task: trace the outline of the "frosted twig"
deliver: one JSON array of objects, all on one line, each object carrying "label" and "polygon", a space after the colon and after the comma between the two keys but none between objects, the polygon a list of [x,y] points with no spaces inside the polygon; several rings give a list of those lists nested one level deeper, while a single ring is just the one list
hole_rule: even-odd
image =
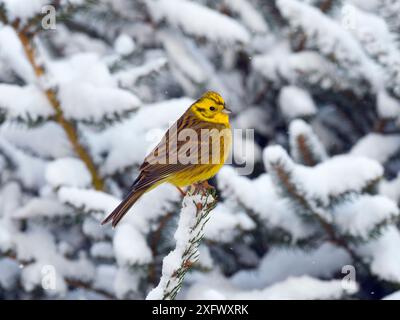
[{"label": "frosted twig", "polygon": [[146,299],[151,300],[167,300],[174,299],[182,286],[185,274],[197,260],[199,256],[198,248],[200,243],[204,236],[204,227],[209,219],[209,214],[216,204],[216,198],[211,189],[206,191],[193,194],[188,194],[183,200],[178,226],[174,237],[176,241],[176,248],[168,254],[163,260],[162,275],[158,286],[149,293]]}]

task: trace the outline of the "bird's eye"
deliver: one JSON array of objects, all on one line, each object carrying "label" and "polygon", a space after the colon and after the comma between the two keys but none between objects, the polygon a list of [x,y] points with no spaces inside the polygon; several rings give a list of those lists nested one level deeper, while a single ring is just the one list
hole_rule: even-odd
[{"label": "bird's eye", "polygon": [[214,105],[213,107],[212,105],[209,109],[212,111],[216,110],[215,109]]}]

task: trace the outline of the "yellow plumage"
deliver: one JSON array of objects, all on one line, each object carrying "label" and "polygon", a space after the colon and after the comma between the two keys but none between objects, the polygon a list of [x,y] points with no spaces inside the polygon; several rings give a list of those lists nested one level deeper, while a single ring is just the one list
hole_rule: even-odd
[{"label": "yellow plumage", "polygon": [[129,193],[121,203],[102,223],[106,223],[112,220],[113,227],[117,224],[133,204],[146,192],[165,182],[171,183],[179,188],[205,181],[211,178],[218,172],[225,162],[230,150],[232,139],[228,115],[230,111],[225,106],[224,100],[218,93],[209,91],[191,105],[172,127],[168,130],[161,141],[145,159],[141,166],[139,175],[133,184]]}]

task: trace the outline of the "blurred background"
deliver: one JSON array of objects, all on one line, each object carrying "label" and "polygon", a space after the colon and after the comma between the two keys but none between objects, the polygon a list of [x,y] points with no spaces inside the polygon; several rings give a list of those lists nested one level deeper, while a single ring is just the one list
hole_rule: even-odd
[{"label": "blurred background", "polygon": [[0,0],[0,299],[144,299],[160,280],[163,259],[175,246],[175,234],[183,199],[173,186],[164,185],[144,195],[115,230],[99,223],[116,206],[134,180],[144,156],[170,125],[206,90],[218,91],[232,110],[232,128],[254,130],[254,137],[236,136],[246,151],[234,149],[234,160],[255,166],[251,173],[242,176],[237,169],[239,164],[226,165],[210,183],[217,187],[218,203],[205,227],[198,260],[186,274],[177,299],[400,299],[400,235],[399,231],[400,169],[400,2],[395,0],[87,0]]}]

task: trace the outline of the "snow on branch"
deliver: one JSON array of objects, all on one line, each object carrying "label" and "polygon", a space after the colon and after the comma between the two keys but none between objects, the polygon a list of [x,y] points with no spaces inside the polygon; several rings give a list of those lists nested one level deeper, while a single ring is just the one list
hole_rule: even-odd
[{"label": "snow on branch", "polygon": [[398,98],[400,97],[400,72],[398,71],[400,67],[400,52],[395,43],[395,35],[390,32],[389,27],[385,20],[376,15],[365,12],[352,5],[348,4],[343,7],[344,16],[343,17],[342,22],[356,39],[360,41],[366,51],[376,62],[384,67],[389,80],[390,87]]},{"label": "snow on branch", "polygon": [[146,299],[153,300],[166,300],[175,299],[182,286],[185,275],[197,260],[199,256],[199,246],[204,236],[204,228],[209,219],[210,212],[216,206],[216,198],[209,189],[204,193],[200,193],[188,194],[183,200],[178,226],[174,236],[176,243],[176,248],[166,256],[163,261],[162,272],[162,276],[157,287],[152,290],[148,295]]},{"label": "snow on branch", "polygon": [[126,223],[122,223],[117,229],[114,237],[113,244],[115,255],[119,266],[131,266],[144,265],[149,264],[152,260],[152,253],[147,243],[144,235],[134,226],[130,224]]},{"label": "snow on branch", "polygon": [[351,287],[349,291],[344,287],[341,280],[334,280],[326,281],[307,276],[303,276],[299,277],[290,277],[286,280],[275,284],[262,290],[255,290],[248,292],[240,292],[235,294],[230,298],[235,299],[259,299],[294,300],[298,299],[302,300],[319,299],[339,299],[346,295],[355,293],[358,289],[357,286]]},{"label": "snow on branch", "polygon": [[110,212],[118,205],[120,201],[119,199],[104,192],[100,191],[93,190],[83,189],[72,187],[61,187],[58,192],[58,197],[61,202],[69,205],[77,209],[86,213],[100,213],[104,214]]},{"label": "snow on branch", "polygon": [[0,84],[0,123],[2,118],[5,120],[17,121],[31,125],[37,124],[46,120],[54,115],[54,111],[42,91],[40,91],[37,87],[32,85],[22,86],[6,84]]},{"label": "snow on branch", "polygon": [[248,29],[254,33],[264,34],[268,32],[269,30],[268,24],[260,12],[256,9],[253,6],[249,1],[245,0],[225,0],[224,3],[227,6],[239,16],[242,22]]},{"label": "snow on branch", "polygon": [[49,64],[49,72],[53,75],[58,86],[58,97],[60,101],[64,116],[71,121],[79,121],[87,123],[101,124],[120,120],[125,116],[139,107],[141,103],[139,99],[129,91],[118,88],[117,80],[112,76],[105,63],[96,54],[88,53],[83,54],[77,54],[67,59],[59,60]]},{"label": "snow on branch", "polygon": [[266,79],[282,85],[288,83],[309,87],[318,85],[325,89],[333,89],[337,91],[352,88],[354,84],[350,80],[346,73],[339,72],[333,63],[317,52],[308,50],[292,53],[287,46],[279,46],[266,54],[256,55],[252,62],[254,69],[261,73]]},{"label": "snow on branch", "polygon": [[18,149],[6,140],[0,137],[0,155],[3,155],[6,160],[6,165],[14,169],[13,178],[20,182],[25,188],[32,189],[39,188],[43,185],[44,181],[44,174],[46,166],[46,161],[32,156]]},{"label": "snow on branch", "polygon": [[398,220],[399,210],[395,202],[384,196],[378,195],[363,195],[359,196],[354,196],[335,206],[333,210],[334,222],[338,227],[341,233],[366,241],[372,238],[381,232],[381,229]]},{"label": "snow on branch", "polygon": [[[371,132],[366,135],[358,140],[354,145],[350,151],[350,155],[367,157],[375,160],[382,164],[383,164],[392,157],[396,155],[400,150],[400,136],[396,134],[391,135],[389,134],[383,134]],[[376,148],[377,145],[380,148]]]},{"label": "snow on branch", "polygon": [[396,283],[398,285],[400,282],[400,255],[398,249],[400,245],[400,234],[395,225],[391,225],[384,230],[381,236],[368,242],[367,244],[360,245],[360,251],[364,258],[370,265],[371,271],[378,277],[385,280]]},{"label": "snow on branch", "polygon": [[380,87],[383,81],[383,74],[379,68],[365,53],[362,47],[355,38],[354,38],[338,23],[326,16],[319,10],[308,4],[294,0],[278,0],[277,5],[281,13],[288,21],[293,30],[301,30],[304,32],[306,41],[306,48],[311,49],[316,49],[323,55],[329,59],[336,62],[341,69],[349,71],[351,67],[352,74],[349,74],[353,80],[358,82],[360,86],[366,84],[375,89]]},{"label": "snow on branch", "polygon": [[233,19],[227,16],[199,4],[185,0],[147,0],[147,3],[155,20],[160,21],[165,18],[171,25],[182,28],[186,33],[201,37],[201,35],[211,40],[231,43],[234,42],[247,43],[250,39],[250,34],[243,26]]},{"label": "snow on branch", "polygon": [[[264,174],[252,180],[246,178],[238,175],[233,168],[227,166],[222,168],[218,175],[218,185],[222,192],[223,197],[232,205],[236,204],[247,212],[257,223],[257,227],[266,228],[270,232],[283,230],[286,234],[291,235],[291,241],[295,242],[308,237],[312,230],[291,210],[288,202],[280,197],[275,189],[270,175]],[[211,231],[214,228],[210,226]]]},{"label": "snow on branch", "polygon": [[79,187],[83,188],[85,187],[89,187],[91,183],[91,178],[90,173],[87,169],[83,162],[79,159],[73,158],[60,158],[53,161],[48,164],[45,175],[47,181],[52,187],[56,188],[62,186]]},{"label": "snow on branch", "polygon": [[310,126],[303,120],[298,119],[291,122],[289,126],[290,150],[294,160],[301,164],[312,166],[323,161],[327,159],[327,153],[322,143],[319,139],[315,134]]},{"label": "snow on branch", "polygon": [[205,228],[205,237],[206,239],[222,243],[228,243],[234,241],[237,236],[241,235],[243,231],[250,231],[255,229],[255,224],[253,220],[247,215],[243,212],[233,213],[227,206],[223,204],[218,204],[214,210],[212,215],[210,215],[210,223],[207,224]]},{"label": "snow on branch", "polygon": [[34,198],[28,202],[22,207],[15,211],[12,217],[18,219],[34,219],[39,217],[48,218],[54,218],[64,216],[72,216],[75,214],[68,207],[62,204],[56,199],[44,199],[37,197],[39,198]]},{"label": "snow on branch", "polygon": [[116,78],[120,86],[127,88],[136,84],[139,80],[143,78],[148,77],[161,71],[161,69],[165,68],[168,63],[167,59],[165,57],[161,57],[144,63],[143,65],[133,67],[129,69],[116,72],[113,76]]},{"label": "snow on branch", "polygon": [[312,98],[309,93],[301,88],[294,86],[284,86],[280,91],[278,100],[280,109],[284,117],[290,120],[299,117],[303,117],[310,116],[316,114],[317,108]]},{"label": "snow on branch", "polygon": [[27,1],[21,0],[2,0],[5,6],[6,11],[8,18],[12,21],[17,20],[21,20],[24,22],[29,19],[41,13],[42,7],[49,4],[50,0],[33,0]]},{"label": "snow on branch", "polygon": [[285,181],[290,184],[283,183],[289,191],[294,191],[296,188],[310,200],[320,202],[323,206],[328,206],[331,200],[352,192],[361,192],[377,182],[383,176],[383,169],[381,165],[375,161],[368,158],[344,155],[338,155],[312,168],[294,164],[283,148],[279,146],[267,147],[265,154],[265,161],[268,167],[277,178],[280,184]]},{"label": "snow on branch", "polygon": [[8,26],[1,26],[0,31],[0,57],[13,71],[15,73],[22,79],[27,83],[34,83],[36,79],[33,69],[29,62],[26,58],[23,47],[20,41],[16,32],[12,27]]},{"label": "snow on branch", "polygon": [[297,277],[289,277],[285,280],[266,287],[262,289],[245,290],[241,290],[223,281],[217,284],[210,284],[202,283],[193,285],[190,289],[187,295],[187,299],[211,300],[215,299],[224,300],[222,299],[243,300],[301,300],[324,299],[339,299],[347,295],[355,293],[358,289],[356,285],[346,288],[342,284],[342,280],[332,280],[328,281],[319,279],[305,275]]}]

